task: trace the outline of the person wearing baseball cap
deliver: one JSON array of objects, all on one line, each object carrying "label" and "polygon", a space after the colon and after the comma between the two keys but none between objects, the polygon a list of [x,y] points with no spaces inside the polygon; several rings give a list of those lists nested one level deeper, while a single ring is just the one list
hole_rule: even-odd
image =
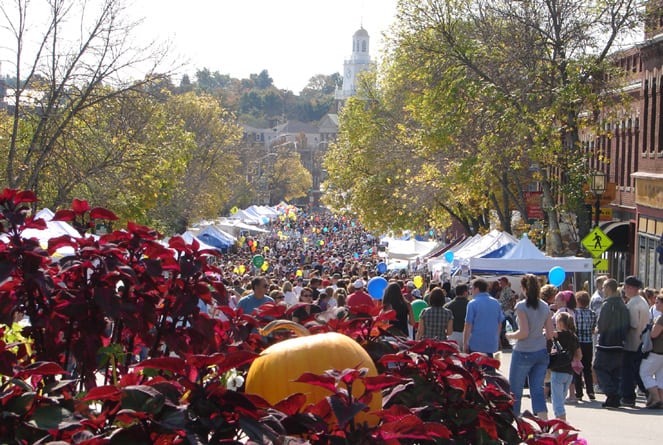
[{"label": "person wearing baseball cap", "polygon": [[372,298],[368,293],[363,290],[365,286],[363,280],[358,278],[353,283],[354,292],[348,295],[346,302],[346,306],[350,309],[355,309],[362,313],[366,313],[366,311],[372,309],[375,305],[375,304]]}]

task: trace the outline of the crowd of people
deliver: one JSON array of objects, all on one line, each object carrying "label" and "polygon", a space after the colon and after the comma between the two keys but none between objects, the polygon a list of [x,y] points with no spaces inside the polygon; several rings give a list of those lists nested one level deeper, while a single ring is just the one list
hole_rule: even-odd
[{"label": "crowd of people", "polygon": [[[351,307],[355,313],[394,310],[392,328],[396,335],[418,340],[426,338],[455,341],[463,353],[479,352],[492,356],[501,350],[513,350],[508,378],[515,401],[514,412],[520,414],[524,388],[529,387],[533,414],[547,419],[547,400],[551,401],[555,418],[566,419],[565,405],[584,399],[595,400],[597,392],[605,393],[604,407],[635,406],[637,388],[647,395],[646,408],[663,408],[663,293],[644,287],[636,276],[628,276],[621,287],[615,279],[605,276],[596,277],[594,293],[590,296],[588,285],[576,292],[546,284],[541,277],[528,274],[520,277],[518,290],[512,289],[511,279],[505,276],[492,281],[479,277],[452,287],[449,282],[426,282],[412,270],[380,270],[379,240],[363,229],[357,221],[328,214],[286,214],[269,225],[269,233],[243,238],[239,251],[224,256],[222,266],[229,293],[228,305],[248,313],[267,303],[284,305],[289,309],[286,313],[293,321],[304,324],[316,319],[319,313]],[[371,295],[367,288],[373,277],[383,276],[388,282],[381,295]],[[640,349],[642,332],[652,337],[653,349],[644,354]],[[569,359],[550,370],[551,352],[563,353]]]}]

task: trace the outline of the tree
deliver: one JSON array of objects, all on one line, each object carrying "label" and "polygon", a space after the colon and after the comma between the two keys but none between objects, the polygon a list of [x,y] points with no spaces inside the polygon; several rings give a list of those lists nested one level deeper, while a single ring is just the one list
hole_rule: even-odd
[{"label": "tree", "polygon": [[[64,155],[63,138],[73,136],[76,117],[88,109],[101,106],[106,102],[128,91],[140,91],[152,82],[167,75],[157,74],[156,69],[163,61],[164,49],[151,44],[139,48],[132,36],[137,24],[125,20],[123,0],[83,1],[81,5],[70,0],[40,1],[38,14],[32,10],[33,3],[23,0],[15,0],[0,4],[0,12],[7,21],[7,27],[13,39],[14,61],[16,76],[13,99],[12,125],[8,139],[4,179],[11,188],[40,189],[48,165]],[[129,73],[138,69],[145,73],[143,80],[125,80]],[[35,18],[46,12],[47,19],[43,27],[32,24],[33,12]],[[37,28],[40,34],[31,34]]]},{"label": "tree", "polygon": [[[639,17],[635,1],[565,1],[435,0],[423,1],[403,0],[400,4],[398,24],[377,89],[375,79],[365,83],[362,93],[368,103],[348,108],[342,115],[338,148],[347,155],[329,158],[330,177],[340,173],[333,164],[358,162],[344,156],[364,157],[364,165],[382,159],[379,171],[364,169],[355,185],[343,173],[333,186],[353,192],[343,195],[355,200],[357,191],[370,195],[363,183],[380,180],[378,199],[364,201],[375,217],[393,205],[393,213],[410,216],[405,201],[411,201],[425,213],[434,214],[427,207],[439,207],[463,223],[470,234],[489,224],[489,211],[495,210],[508,230],[511,210],[515,208],[524,213],[523,190],[538,183],[544,193],[544,206],[548,216],[548,249],[555,254],[563,253],[559,224],[561,211],[570,210],[580,217],[585,216],[582,205],[587,166],[578,135],[579,128],[593,126],[592,118],[610,104],[610,98],[600,92],[619,80],[609,63],[610,50],[618,37],[638,24]],[[393,158],[407,166],[409,180],[386,167]],[[381,158],[375,150],[380,139]]]},{"label": "tree", "polygon": [[539,182],[544,194],[544,207],[548,215],[548,247],[552,254],[560,254],[563,248],[559,228],[560,213],[565,207],[581,218],[587,215],[582,209],[583,195],[581,184],[585,182],[587,167],[579,141],[579,128],[593,124],[594,112],[608,106],[609,98],[597,94],[608,86],[605,80],[619,81],[619,76],[606,74],[611,71],[609,57],[619,37],[640,25],[639,2],[632,0],[575,1],[567,0],[490,1],[486,0],[434,0],[422,2],[403,1],[399,19],[409,30],[419,34],[433,36],[420,47],[434,54],[441,54],[483,82],[486,87],[492,90],[508,118],[503,121],[502,127],[524,122],[517,133],[510,132],[509,139],[517,141],[525,149],[529,159],[528,167],[534,167],[534,179]]},{"label": "tree", "polygon": [[235,182],[239,181],[239,162],[234,150],[241,138],[241,128],[236,124],[234,116],[222,107],[214,97],[207,95],[187,94],[174,96],[165,104],[167,115],[177,119],[191,142],[189,149],[186,154],[180,175],[174,175],[178,183],[177,189],[173,193],[160,195],[159,204],[149,212],[164,225],[181,234],[191,222],[204,218],[214,218],[220,214],[232,195]]}]

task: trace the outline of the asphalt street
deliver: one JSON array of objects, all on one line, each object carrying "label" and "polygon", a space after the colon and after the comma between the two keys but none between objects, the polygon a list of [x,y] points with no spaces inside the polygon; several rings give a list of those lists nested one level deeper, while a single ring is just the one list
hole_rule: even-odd
[{"label": "asphalt street", "polygon": [[[574,404],[566,404],[567,422],[579,430],[579,437],[584,439],[591,445],[658,444],[662,443],[659,429],[663,423],[663,409],[655,410],[645,409],[645,396],[639,395],[635,408],[621,408],[614,411],[600,407],[605,400],[604,394],[596,394],[596,401],[590,401],[585,395],[585,399]],[[501,372],[508,377],[511,353],[507,351],[502,353],[501,360]],[[531,410],[531,402],[527,388],[522,403],[522,410]],[[552,405],[548,401],[548,413],[552,417]]]}]

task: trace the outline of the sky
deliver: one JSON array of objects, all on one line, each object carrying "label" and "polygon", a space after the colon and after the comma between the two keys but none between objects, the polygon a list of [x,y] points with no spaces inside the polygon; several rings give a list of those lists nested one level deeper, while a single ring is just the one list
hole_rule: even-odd
[{"label": "sky", "polygon": [[240,0],[136,0],[130,11],[133,16],[145,18],[142,28],[146,39],[168,40],[179,55],[178,62],[188,62],[186,71],[192,78],[196,70],[203,67],[238,78],[248,78],[250,74],[267,70],[277,88],[290,90],[297,94],[305,87],[311,77],[317,74],[342,73],[343,63],[352,54],[352,34],[362,26],[370,35],[370,53],[373,60],[379,58],[383,42],[381,34],[389,28],[395,19],[397,0]]}]

